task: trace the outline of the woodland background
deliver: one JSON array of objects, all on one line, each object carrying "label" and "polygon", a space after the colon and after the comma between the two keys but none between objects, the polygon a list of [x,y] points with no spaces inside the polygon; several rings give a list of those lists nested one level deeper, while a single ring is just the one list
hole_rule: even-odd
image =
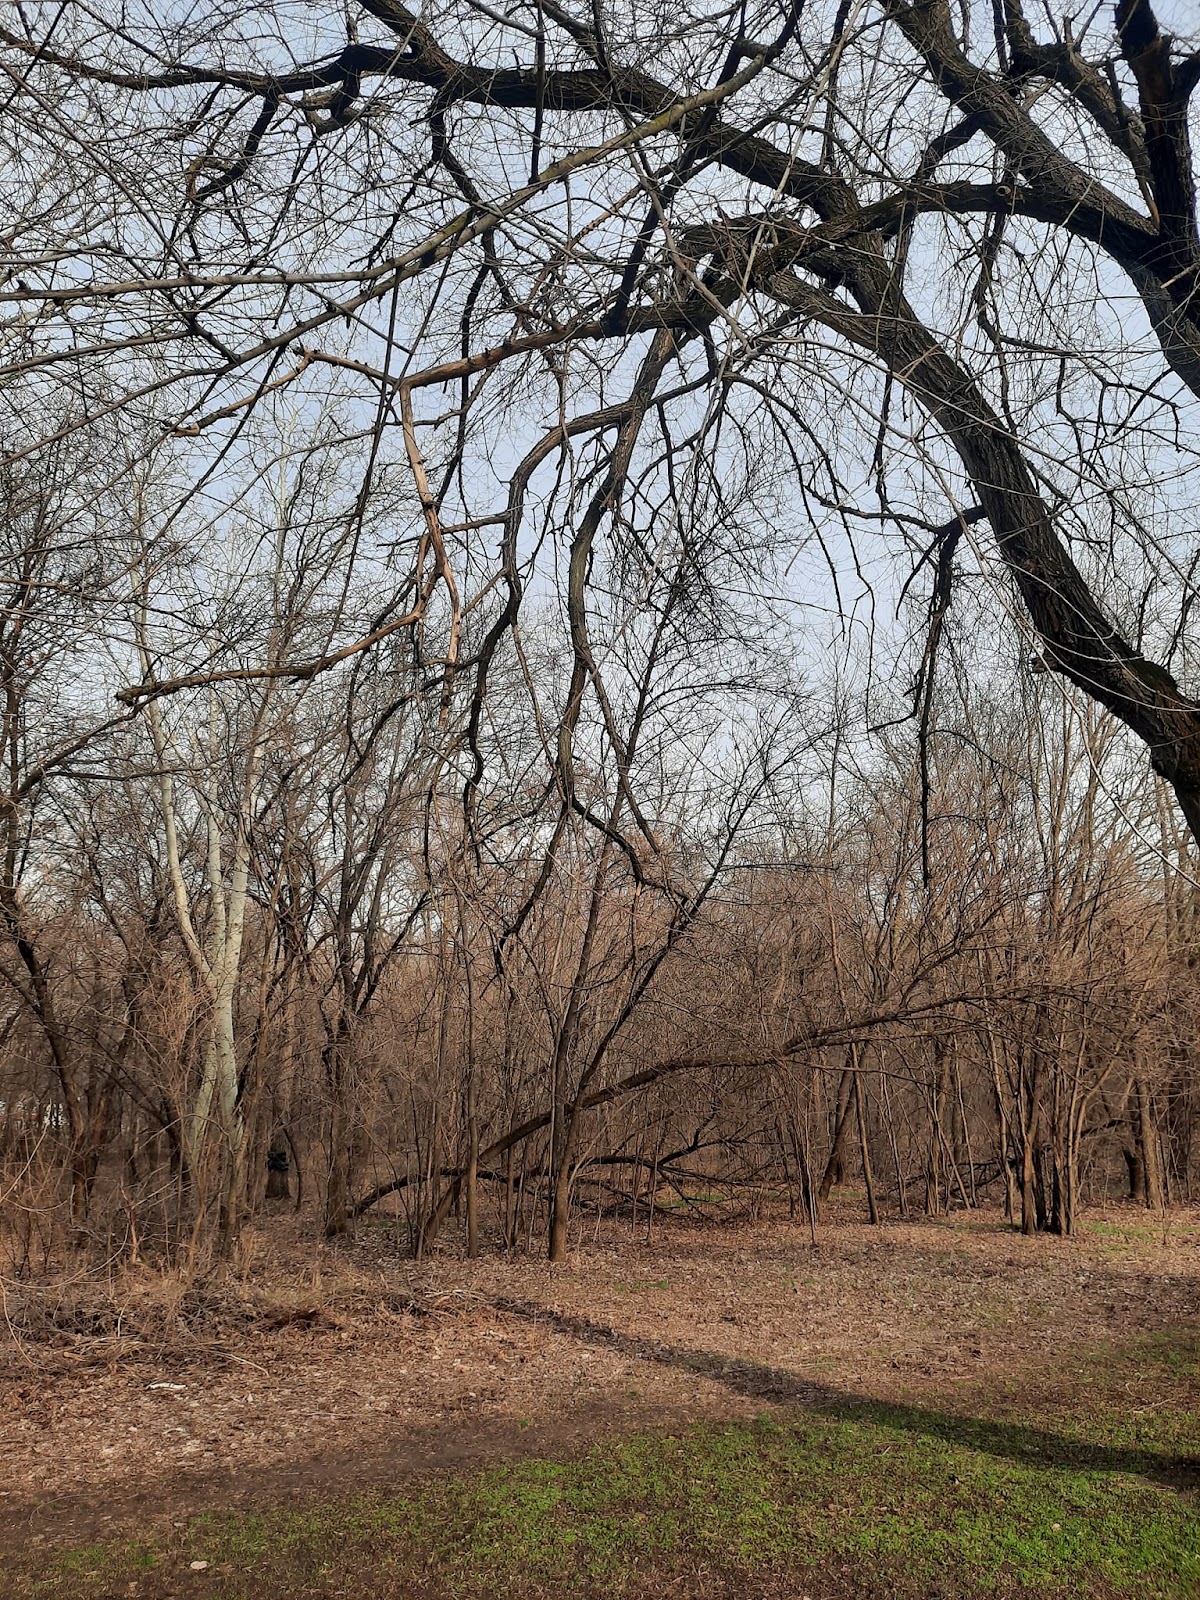
[{"label": "woodland background", "polygon": [[707,1215],[781,1204],[814,1227],[834,1185],[854,1184],[868,1220],[998,1204],[1021,1230],[1070,1234],[1086,1204],[1124,1196],[1155,1211],[1196,1196],[1200,729],[1194,640],[1200,284],[1191,105],[1200,53],[1141,0],[1069,20],[941,0],[679,7],[361,3],[301,8],[276,0],[254,7],[24,6],[5,21],[3,362],[0,391],[0,1265],[19,1275],[79,1262],[236,1260],[245,1224],[291,1203],[333,1238],[382,1207],[405,1248],[565,1252],[583,1218],[681,1208]]}]

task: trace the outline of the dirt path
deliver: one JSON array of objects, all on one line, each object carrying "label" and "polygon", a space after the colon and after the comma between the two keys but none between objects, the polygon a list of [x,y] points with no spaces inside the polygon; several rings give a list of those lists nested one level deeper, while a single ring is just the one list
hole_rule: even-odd
[{"label": "dirt path", "polygon": [[1200,1318],[1200,1213],[1174,1217],[1165,1232],[1132,1208],[1090,1218],[1086,1232],[1071,1242],[1016,1237],[989,1215],[868,1230],[856,1222],[824,1226],[816,1246],[788,1224],[731,1229],[662,1228],[650,1244],[615,1229],[579,1249],[564,1268],[529,1262],[440,1260],[418,1269],[378,1234],[322,1256],[319,1274],[296,1269],[301,1254],[277,1243],[246,1282],[190,1297],[167,1338],[168,1285],[149,1277],[124,1280],[102,1304],[64,1291],[58,1305],[21,1306],[10,1286],[8,1315],[21,1336],[0,1354],[3,1540],[79,1540],[217,1508],[327,1496],[517,1454],[573,1452],[602,1434],[749,1413],[777,1403],[834,1403],[857,1397],[902,1401],[967,1415],[989,1413],[1015,1392],[1025,1405],[1040,1392],[1068,1403],[1074,1369],[1088,1352]]}]

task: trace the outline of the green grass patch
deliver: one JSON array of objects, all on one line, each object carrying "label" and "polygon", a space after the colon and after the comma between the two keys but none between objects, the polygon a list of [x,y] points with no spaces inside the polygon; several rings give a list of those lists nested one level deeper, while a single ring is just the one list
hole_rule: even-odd
[{"label": "green grass patch", "polygon": [[1100,1596],[1194,1597],[1200,1593],[1200,1517],[1194,1464],[1172,1451],[1119,1442],[1095,1421],[1055,1432],[1032,1422],[963,1418],[910,1406],[868,1405],[832,1414],[797,1412],[692,1430],[681,1436],[643,1434],[597,1447],[575,1461],[533,1460],[300,1510],[199,1517],[167,1539],[94,1544],[22,1561],[2,1578],[0,1594],[70,1600],[106,1596],[195,1594],[209,1600],[274,1600],[282,1596],[455,1597],[643,1596],[673,1591],[702,1594],[709,1579],[767,1580],[785,1568],[798,1593],[821,1595],[823,1573],[862,1596]]},{"label": "green grass patch", "polygon": [[1087,1219],[1082,1223],[1083,1231],[1089,1234],[1108,1252],[1120,1254],[1128,1247],[1143,1247],[1164,1244],[1169,1241],[1176,1244],[1194,1241],[1200,1234],[1200,1228],[1176,1216],[1157,1218],[1152,1214],[1143,1213],[1143,1220],[1125,1220],[1114,1222],[1101,1219]]},{"label": "green grass patch", "polygon": [[550,1597],[704,1595],[782,1583],[797,1594],[980,1600],[1004,1597],[1195,1599],[1200,1590],[1200,1331],[1179,1328],[1064,1355],[1057,1392],[1034,1403],[1019,1387],[968,1416],[895,1402],[779,1412],[751,1421],[699,1427],[680,1436],[646,1433],[598,1446],[577,1460],[533,1460],[288,1510],[203,1516],[160,1536],[34,1552],[0,1567],[0,1595],[16,1600],[195,1595],[206,1600],[258,1600],[343,1595],[362,1600],[444,1596],[460,1600],[546,1600]]}]

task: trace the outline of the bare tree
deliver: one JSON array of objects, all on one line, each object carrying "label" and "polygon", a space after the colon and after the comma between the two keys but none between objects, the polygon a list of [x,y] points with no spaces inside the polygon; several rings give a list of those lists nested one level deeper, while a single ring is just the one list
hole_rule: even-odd
[{"label": "bare tree", "polygon": [[[870,1208],[967,1205],[996,1183],[1029,1227],[1071,1228],[1082,1196],[1127,1165],[1139,1198],[1155,1206],[1192,1179],[1196,898],[1189,885],[1200,826],[1200,706],[1193,624],[1200,265],[1192,123],[1200,50],[1161,31],[1149,0],[1122,0],[1080,21],[977,0],[768,0],[690,8],[437,0],[418,14],[398,0],[163,13],[156,5],[33,3],[2,28],[6,226],[0,400],[5,605],[0,620],[0,823],[4,1070],[26,1102],[37,1148],[60,1149],[75,1223],[122,1142],[127,1173],[161,1137],[180,1182],[218,1174],[226,1249],[256,1191],[263,1141],[326,1152],[322,1224],[337,1235],[371,1205],[405,1195],[422,1249],[463,1201],[469,1250],[480,1248],[480,1192],[502,1193],[505,1241],[536,1191],[554,1256],[566,1249],[573,1195],[636,1205],[705,1171],[753,1194],[778,1170],[809,1216],[857,1166]],[[712,1049],[671,1008],[684,976],[705,999]],[[99,819],[124,817],[119,849]]]},{"label": "bare tree", "polygon": [[[1124,0],[1079,31],[1028,18],[1020,2],[952,10],[947,0],[688,11],[667,26],[653,6],[620,15],[554,4],[510,21],[464,2],[416,14],[395,0],[311,13],[297,42],[282,11],[211,10],[196,24],[33,7],[3,36],[16,86],[8,115],[14,141],[10,372],[17,387],[64,385],[81,399],[71,430],[119,409],[162,416],[194,490],[218,459],[236,459],[245,422],[285,392],[310,410],[337,392],[362,498],[402,464],[417,523],[403,601],[373,630],[312,656],[260,668],[310,673],[387,628],[411,628],[448,675],[486,665],[530,583],[529,541],[498,493],[517,460],[517,496],[553,460],[565,490],[594,459],[606,514],[622,500],[638,416],[655,407],[663,439],[643,496],[703,494],[718,503],[743,444],[768,468],[736,535],[744,558],[779,519],[844,550],[869,527],[941,548],[982,524],[1043,661],[1127,723],[1200,831],[1200,725],[1181,619],[1192,594],[1187,555],[1164,527],[1191,459],[1174,421],[1200,391],[1196,280],[1200,265],[1189,113],[1200,57],[1160,31],[1149,0]],[[497,592],[504,598],[473,659],[460,652],[462,617]],[[1158,345],[1157,369],[1134,328],[1104,314],[1131,290]],[[107,195],[120,195],[116,229],[96,223]],[[508,529],[490,554],[475,535],[490,525]],[[70,148],[72,188],[50,176]],[[14,448],[38,449],[28,426]]]}]

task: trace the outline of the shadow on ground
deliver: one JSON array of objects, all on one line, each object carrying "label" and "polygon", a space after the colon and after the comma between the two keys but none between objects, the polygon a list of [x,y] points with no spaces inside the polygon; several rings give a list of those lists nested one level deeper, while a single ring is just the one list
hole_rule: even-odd
[{"label": "shadow on ground", "polygon": [[1119,1447],[1062,1435],[1022,1422],[966,1416],[897,1402],[870,1399],[787,1369],[670,1344],[625,1332],[583,1316],[552,1311],[534,1302],[492,1296],[489,1302],[501,1313],[550,1326],[582,1343],[619,1352],[629,1358],[674,1367],[721,1384],[738,1395],[776,1404],[791,1404],[850,1418],[857,1418],[1031,1466],[1063,1470],[1135,1474],[1174,1490],[1200,1490],[1200,1457],[1137,1447]]}]

